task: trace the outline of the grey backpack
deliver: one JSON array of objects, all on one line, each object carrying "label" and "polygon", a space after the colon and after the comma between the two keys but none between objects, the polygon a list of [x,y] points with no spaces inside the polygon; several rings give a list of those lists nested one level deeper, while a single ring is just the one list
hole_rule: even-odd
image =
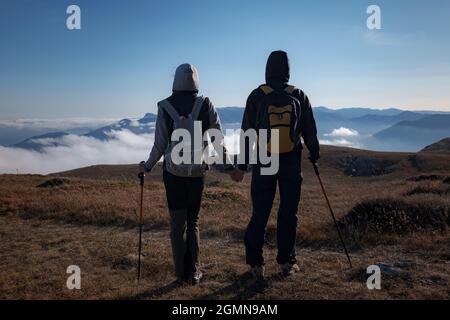
[{"label": "grey backpack", "polygon": [[[197,134],[200,134],[201,143],[196,145],[194,141],[195,123],[198,119],[204,100],[203,96],[199,96],[195,100],[191,114],[186,117],[180,115],[167,99],[159,102],[159,106],[167,112],[174,122],[173,127],[174,131],[178,129],[185,130],[190,133],[191,141],[170,141],[164,155],[165,165],[165,169],[172,174],[181,177],[202,177],[209,167],[204,163],[203,152],[203,144],[201,124],[200,125],[200,130],[197,130]],[[189,150],[187,155],[179,152],[179,156],[184,159],[189,159],[186,164],[183,160],[180,164],[179,158],[176,162],[172,157],[183,145],[183,151]]]}]

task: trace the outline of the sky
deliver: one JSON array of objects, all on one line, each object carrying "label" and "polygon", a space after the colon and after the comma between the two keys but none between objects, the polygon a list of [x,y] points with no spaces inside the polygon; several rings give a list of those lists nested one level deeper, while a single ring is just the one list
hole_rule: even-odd
[{"label": "sky", "polygon": [[[156,112],[156,102],[170,95],[175,67],[188,61],[199,69],[201,93],[210,97],[216,106],[244,106],[248,93],[264,81],[265,62],[271,51],[281,49],[288,52],[291,62],[291,83],[306,91],[314,106],[387,108],[394,107],[411,110],[450,110],[450,0],[417,1],[381,0],[314,1],[288,0],[266,1],[217,1],[185,0],[181,1],[31,0],[0,0],[0,119],[20,118],[103,117],[141,116],[147,112]],[[81,9],[81,30],[66,29],[67,7],[76,3]],[[381,30],[369,30],[366,25],[367,6],[377,4],[381,10]]]}]

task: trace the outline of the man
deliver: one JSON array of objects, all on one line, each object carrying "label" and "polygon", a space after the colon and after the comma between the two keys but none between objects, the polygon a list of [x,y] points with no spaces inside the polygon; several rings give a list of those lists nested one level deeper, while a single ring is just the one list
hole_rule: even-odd
[{"label": "man", "polygon": [[[264,268],[263,247],[266,227],[273,204],[278,182],[280,197],[280,203],[277,221],[277,240],[278,250],[277,261],[284,276],[288,276],[300,271],[296,261],[295,245],[298,218],[297,216],[300,197],[302,178],[301,167],[302,149],[301,136],[310,153],[310,160],[315,163],[319,158],[319,146],[316,126],[311,106],[308,98],[303,91],[288,85],[290,70],[287,53],[282,51],[276,51],[271,53],[268,59],[266,69],[266,84],[259,87],[252,92],[248,98],[241,128],[244,132],[249,129],[279,129],[279,135],[279,170],[275,175],[265,175],[261,174],[262,165],[258,159],[253,167],[252,174],[251,193],[253,212],[245,234],[246,262],[250,265],[253,276],[258,279],[264,279],[265,267]],[[240,151],[245,155],[244,160],[239,166],[240,172],[236,179],[241,181],[248,168],[251,148],[247,142]],[[276,142],[271,140],[272,145]]]},{"label": "man", "polygon": [[[200,209],[204,184],[204,178],[207,168],[204,162],[198,163],[181,163],[173,160],[178,154],[174,149],[178,144],[186,141],[171,141],[173,130],[188,131],[195,140],[195,132],[190,131],[195,126],[194,121],[200,121],[202,138],[204,133],[210,129],[218,129],[221,133],[221,126],[218,114],[210,99],[198,95],[199,85],[198,73],[195,67],[189,64],[182,64],[177,68],[174,79],[172,95],[158,103],[158,112],[155,131],[155,141],[148,160],[141,163],[140,172],[150,171],[164,154],[163,176],[170,216],[170,235],[177,282],[181,284],[185,282],[198,285],[203,275],[199,267],[199,234],[198,217]],[[222,167],[234,177],[235,171],[233,165],[229,164]],[[227,157],[226,148],[221,151]],[[222,134],[219,140],[223,140]]]}]

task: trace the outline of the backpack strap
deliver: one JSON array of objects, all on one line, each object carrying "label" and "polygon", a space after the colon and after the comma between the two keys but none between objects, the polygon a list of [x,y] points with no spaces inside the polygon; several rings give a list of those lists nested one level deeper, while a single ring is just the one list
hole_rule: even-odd
[{"label": "backpack strap", "polygon": [[267,85],[262,85],[261,87],[260,85],[260,89],[265,93],[263,94],[268,95],[272,93],[273,91],[274,93],[274,89]]},{"label": "backpack strap", "polygon": [[197,120],[198,120],[199,115],[205,99],[203,96],[199,96],[197,97],[196,97],[193,108],[191,113],[191,117],[194,121]]},{"label": "backpack strap", "polygon": [[289,94],[293,94],[296,89],[297,91],[297,88],[295,86],[289,85],[285,88],[285,91]]},{"label": "backpack strap", "polygon": [[[267,85],[263,85],[259,88],[264,92],[264,94],[268,95],[275,91],[274,89]],[[289,94],[293,94],[293,93],[297,88],[295,86],[289,85],[284,89],[285,92]]]},{"label": "backpack strap", "polygon": [[157,104],[164,110],[165,110],[174,121],[177,122],[180,120],[180,116],[176,110],[167,99],[161,101]]}]

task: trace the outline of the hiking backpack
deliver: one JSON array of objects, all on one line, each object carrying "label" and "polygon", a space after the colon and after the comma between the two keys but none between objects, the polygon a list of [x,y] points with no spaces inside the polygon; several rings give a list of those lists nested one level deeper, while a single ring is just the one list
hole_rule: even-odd
[{"label": "hiking backpack", "polygon": [[[166,111],[173,121],[173,130],[182,129],[186,130],[190,133],[191,141],[170,141],[165,153],[164,159],[165,163],[165,169],[172,174],[181,177],[202,177],[207,169],[207,165],[203,162],[203,144],[201,124],[200,125],[200,132],[195,132],[195,121],[197,121],[204,101],[204,97],[200,96],[195,99],[195,102],[191,113],[186,117],[180,115],[167,99],[160,102],[158,104],[162,109]],[[189,149],[190,163],[175,163],[172,158],[172,151],[178,144],[184,144],[183,150]],[[201,134],[201,142],[197,149],[195,147],[194,138],[195,134]],[[196,163],[193,160],[201,160]],[[182,156],[181,151],[179,156]]]},{"label": "hiking backpack", "polygon": [[271,129],[279,129],[279,147],[278,154],[285,154],[293,151],[300,142],[300,139],[298,135],[298,120],[300,116],[300,101],[293,96],[293,92],[297,89],[293,86],[287,86],[286,88],[274,89],[267,85],[264,85],[259,88],[264,92],[264,97],[261,101],[258,107],[257,120],[257,129],[268,129],[268,138],[267,151],[272,154]]}]

